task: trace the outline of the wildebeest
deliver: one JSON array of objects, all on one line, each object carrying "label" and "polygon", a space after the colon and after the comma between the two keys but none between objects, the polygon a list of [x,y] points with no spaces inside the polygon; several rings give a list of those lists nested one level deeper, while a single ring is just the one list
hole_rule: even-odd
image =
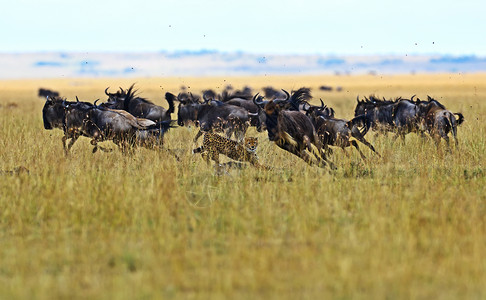
[{"label": "wildebeest", "polygon": [[[85,111],[94,105],[90,103],[78,101],[75,102],[71,101],[67,101],[63,98],[57,97],[47,97],[42,111],[44,128],[50,130],[57,128],[63,130],[64,134],[63,139],[62,137],[63,148],[66,154],[67,154],[75,142],[80,136],[85,135],[81,130],[83,123],[83,118],[77,119],[71,119],[71,116],[67,114],[67,107],[71,107],[71,110],[77,109],[80,110]],[[68,146],[66,146],[66,142],[70,139]]]},{"label": "wildebeest", "polygon": [[[67,154],[77,139],[81,136],[85,136],[92,139],[91,143],[95,146],[93,153],[99,148],[105,150],[97,145],[99,141],[112,140],[124,150],[137,144],[148,147],[152,147],[156,143],[161,143],[160,139],[163,135],[171,126],[171,121],[167,121],[155,122],[147,119],[137,118],[125,111],[121,110],[116,110],[100,107],[87,102],[75,101],[67,101],[62,98],[47,98],[43,111],[43,120],[45,129],[49,129],[58,128],[63,130],[64,134],[62,140],[64,149]],[[71,139],[68,146],[66,146],[66,140]],[[132,97],[130,93],[126,97]]]},{"label": "wildebeest", "polygon": [[322,85],[318,88],[322,91],[332,91],[333,89],[333,87],[325,85]]},{"label": "wildebeest", "polygon": [[367,119],[367,122],[371,124],[372,130],[386,133],[390,131],[395,131],[396,127],[393,118],[393,110],[396,104],[399,99],[394,100],[381,100],[371,95],[369,99],[365,97],[365,100],[360,101],[358,96],[357,101],[357,105],[355,109],[355,117],[362,115],[365,115]]},{"label": "wildebeest", "polygon": [[129,112],[136,117],[149,119],[153,121],[167,121],[171,120],[171,115],[174,111],[174,103],[172,98],[166,96],[165,98],[168,103],[169,107],[168,109],[157,105],[148,100],[138,96],[127,97],[128,94],[133,94],[137,91],[133,91],[134,85],[133,85],[126,91],[121,88],[115,93],[108,93],[109,88],[105,89],[105,93],[108,97],[108,99],[102,106],[114,109],[122,109]]},{"label": "wildebeest", "polygon": [[51,98],[55,97],[59,97],[59,92],[48,89],[43,88],[39,88],[38,92],[38,96],[44,98],[50,97]]},{"label": "wildebeest", "polygon": [[201,103],[195,97],[186,98],[180,94],[177,97],[171,93],[170,97],[179,102],[178,109],[178,125],[181,126],[187,125],[192,123],[199,125],[200,130],[194,139],[195,142],[204,132],[217,131],[221,132],[226,131],[226,135],[229,139],[233,133],[238,140],[241,140],[244,136],[248,127],[249,116],[247,110],[241,107],[236,106],[223,103],[213,104],[211,100],[206,103]]},{"label": "wildebeest", "polygon": [[280,105],[283,110],[301,111],[305,114],[304,107],[305,106],[309,107],[310,105],[308,102],[312,97],[310,93],[310,89],[303,87],[294,92],[293,90],[291,96],[286,90],[282,89],[282,93],[278,94],[280,99],[264,100],[265,98],[258,93],[253,97],[252,102],[254,102],[258,109],[257,114],[251,113],[249,114],[254,118],[259,118],[255,122],[258,132],[266,131],[266,115],[263,109],[267,103],[273,100]]},{"label": "wildebeest", "polygon": [[[450,152],[450,145],[448,135],[451,131],[457,147],[458,144],[457,133],[457,126],[464,122],[464,116],[460,113],[453,113],[446,109],[445,106],[440,103],[436,100],[428,96],[428,101],[419,104],[419,113],[426,130],[435,141],[437,146],[439,146],[442,137],[445,141]],[[457,120],[454,115],[458,116]]]},{"label": "wildebeest", "polygon": [[421,134],[423,137],[423,132],[420,120],[419,111],[419,104],[424,102],[418,99],[414,101],[415,94],[410,100],[406,99],[401,99],[397,101],[393,108],[392,113],[392,117],[397,133],[396,137],[400,136],[404,140],[406,134],[413,132]]},{"label": "wildebeest", "polygon": [[[265,103],[256,94],[253,100],[255,104],[261,107],[266,117],[265,122],[269,140],[274,142],[277,146],[299,157],[311,165],[315,163],[321,167],[326,165],[327,159],[322,149],[321,143],[313,125],[309,118],[304,114],[298,111],[288,111],[283,109],[283,106],[288,105],[287,100],[271,100]],[[306,150],[313,154],[318,162],[315,162],[306,151]]]},{"label": "wildebeest", "polygon": [[[364,135],[367,131],[367,124],[365,115],[358,116],[349,121],[347,120],[334,118],[334,111],[326,107],[321,99],[321,107],[315,106],[305,107],[306,113],[311,119],[323,146],[327,149],[327,146],[336,146],[341,147],[346,154],[344,148],[352,145],[357,149],[363,159],[365,159],[364,155],[361,151],[356,141],[349,139],[352,137],[366,145],[374,152],[379,155],[374,148],[364,137]],[[358,127],[364,127],[361,132]],[[329,112],[332,111],[332,116]]]},{"label": "wildebeest", "polygon": [[82,131],[93,139],[91,142],[95,147],[92,152],[96,151],[98,142],[110,140],[120,147],[122,152],[126,152],[134,147],[139,146],[150,148],[155,148],[161,146],[164,140],[160,140],[171,127],[171,121],[161,121],[157,122],[147,119],[137,118],[123,110],[117,110],[95,107],[88,108],[84,117]]},{"label": "wildebeest", "polygon": [[310,112],[315,114],[318,116],[322,116],[326,118],[333,118],[335,114],[335,112],[333,108],[323,104],[325,103],[320,99],[321,106],[316,106],[308,104],[303,105],[303,112],[304,110],[307,116]]},{"label": "wildebeest", "polygon": [[274,88],[270,86],[263,88],[264,93],[264,97],[269,100],[280,99],[286,97],[286,94],[282,91],[284,90],[277,90]]}]

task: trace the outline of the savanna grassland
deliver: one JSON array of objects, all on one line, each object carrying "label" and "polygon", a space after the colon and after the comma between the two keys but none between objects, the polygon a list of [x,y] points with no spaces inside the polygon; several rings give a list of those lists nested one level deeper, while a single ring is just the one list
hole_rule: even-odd
[{"label": "savanna grassland", "polygon": [[[434,75],[372,76],[305,76],[224,78],[92,79],[0,81],[0,170],[11,170],[22,165],[30,171],[15,175],[0,175],[0,299],[176,299],[180,298],[241,299],[344,299],[484,299],[486,295],[486,74],[441,74]],[[191,155],[196,128],[174,128],[166,136],[166,146],[180,154],[181,162],[165,152],[137,149],[130,157],[117,151],[92,153],[88,138],[82,138],[74,145],[70,157],[63,154],[60,130],[44,131],[41,112],[44,100],[37,97],[38,87],[53,88],[72,101],[76,95],[85,100],[105,99],[104,88],[127,87],[135,81],[141,95],[165,107],[164,92],[178,93],[182,84],[195,94],[208,87],[219,91],[229,83],[238,88],[248,85],[257,90],[269,85],[290,90],[310,86],[317,105],[319,97],[336,110],[336,117],[351,118],[357,97],[372,94],[387,97],[433,96],[453,112],[462,112],[467,120],[458,128],[459,146],[448,153],[443,145],[438,150],[430,139],[424,141],[415,134],[407,135],[405,144],[371,132],[366,135],[382,157],[361,146],[367,159],[363,161],[355,150],[348,149],[349,157],[336,148],[331,160],[339,167],[334,171],[312,167],[268,141],[267,135],[250,128],[248,135],[258,136],[260,141],[258,151],[261,162],[275,167],[269,172],[249,167],[220,176],[197,155]],[[342,92],[322,92],[317,89],[322,84],[344,87]],[[105,141],[105,147],[116,147]]]}]

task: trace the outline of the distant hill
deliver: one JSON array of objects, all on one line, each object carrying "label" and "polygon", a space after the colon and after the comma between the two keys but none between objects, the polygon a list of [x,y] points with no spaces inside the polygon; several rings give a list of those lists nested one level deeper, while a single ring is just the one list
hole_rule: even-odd
[{"label": "distant hill", "polygon": [[187,51],[147,53],[41,53],[0,54],[0,79],[31,78],[85,77],[156,77],[179,76],[214,76],[266,74],[387,74],[441,72],[479,72],[486,71],[486,57],[466,56],[415,55],[399,56],[390,55],[382,56],[292,55],[275,55],[255,54],[240,52],[221,52],[209,50]]}]

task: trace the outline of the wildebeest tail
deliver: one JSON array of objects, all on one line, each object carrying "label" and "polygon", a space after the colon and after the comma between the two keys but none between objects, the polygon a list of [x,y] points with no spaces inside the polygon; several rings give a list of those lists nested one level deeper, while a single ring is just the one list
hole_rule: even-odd
[{"label": "wildebeest tail", "polygon": [[192,152],[193,154],[198,153],[200,153],[204,151],[204,147],[202,146],[199,147],[192,150]]},{"label": "wildebeest tail", "polygon": [[360,131],[363,136],[365,135],[371,126],[371,121],[370,117],[365,114],[362,114],[352,119],[346,123],[347,127],[351,130],[354,126],[361,127]]},{"label": "wildebeest tail", "polygon": [[453,124],[455,124],[454,119],[453,121],[454,117],[453,114],[448,112],[444,112],[443,114],[443,118],[446,124],[446,125],[450,130],[454,130],[454,128]]},{"label": "wildebeest tail", "polygon": [[458,119],[456,119],[456,124],[459,125],[463,123],[465,119],[464,118],[463,114],[461,113],[455,113],[453,114],[458,116]]},{"label": "wildebeest tail", "polygon": [[175,99],[176,101],[176,97],[175,95],[168,92],[165,94],[165,98],[169,105],[169,109],[167,110],[167,114],[171,115],[170,114],[174,113],[175,108],[174,103]]}]

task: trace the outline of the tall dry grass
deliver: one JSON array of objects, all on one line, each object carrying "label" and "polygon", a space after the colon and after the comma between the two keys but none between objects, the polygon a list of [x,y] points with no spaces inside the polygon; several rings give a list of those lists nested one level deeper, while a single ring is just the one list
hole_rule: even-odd
[{"label": "tall dry grass", "polygon": [[[286,298],[394,298],[445,299],[484,298],[486,294],[486,223],[485,154],[486,74],[445,74],[405,76],[320,76],[221,78],[167,78],[127,80],[95,80],[81,79],[0,81],[0,170],[9,170],[24,165],[30,172],[17,175],[0,175],[0,299],[52,299],[56,298],[133,299],[209,298],[213,299]],[[44,102],[35,95],[39,86],[57,89],[70,99],[76,95],[85,100],[105,99],[103,88],[128,87],[134,80],[143,95],[164,107],[163,92],[178,92],[182,84],[197,92],[206,88],[222,88],[229,83],[238,89],[247,84],[257,89],[268,85],[289,90],[308,85],[316,98],[335,108],[337,116],[347,118],[353,115],[356,96],[374,94],[387,97],[419,95],[422,99],[428,94],[437,98],[451,110],[463,112],[467,120],[459,129],[459,146],[452,154],[412,134],[407,136],[405,144],[369,132],[368,137],[382,157],[361,146],[368,160],[362,161],[356,151],[348,149],[349,157],[337,148],[332,159],[339,168],[334,172],[309,166],[269,142],[266,136],[251,129],[249,133],[260,138],[259,155],[262,162],[275,167],[271,172],[253,169],[231,170],[227,176],[219,176],[197,156],[190,155],[196,128],[175,128],[166,135],[166,146],[180,152],[180,162],[165,153],[139,149],[130,157],[117,152],[92,154],[88,139],[81,138],[74,146],[70,157],[63,156],[60,131],[43,130],[41,110]],[[316,90],[322,84],[343,87],[343,91],[327,93]]]}]

